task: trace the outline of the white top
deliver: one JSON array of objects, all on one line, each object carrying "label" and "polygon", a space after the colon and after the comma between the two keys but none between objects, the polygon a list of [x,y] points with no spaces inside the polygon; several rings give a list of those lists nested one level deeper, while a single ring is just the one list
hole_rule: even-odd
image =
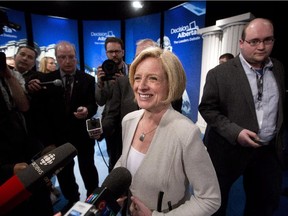
[{"label": "white top", "polygon": [[145,156],[146,155],[138,151],[132,146],[131,147],[128,155],[127,164],[127,168],[130,172],[133,177],[134,175],[138,169],[142,162]]}]

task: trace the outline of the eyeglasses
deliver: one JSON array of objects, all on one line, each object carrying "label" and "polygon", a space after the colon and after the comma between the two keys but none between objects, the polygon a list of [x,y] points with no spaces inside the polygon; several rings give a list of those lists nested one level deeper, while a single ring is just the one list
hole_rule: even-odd
[{"label": "eyeglasses", "polygon": [[249,45],[253,47],[256,46],[260,45],[260,44],[262,41],[264,45],[270,45],[274,43],[275,39],[272,37],[270,37],[263,40],[255,39],[249,41],[245,40],[243,40],[249,44]]},{"label": "eyeglasses", "polygon": [[64,56],[66,55],[61,55],[56,57],[58,58],[56,59],[59,59],[63,61],[67,59],[70,60],[74,60],[77,58],[73,55]]},{"label": "eyeglasses", "polygon": [[121,50],[107,50],[106,52],[107,54],[111,54],[115,53],[117,55],[121,53],[123,51]]}]

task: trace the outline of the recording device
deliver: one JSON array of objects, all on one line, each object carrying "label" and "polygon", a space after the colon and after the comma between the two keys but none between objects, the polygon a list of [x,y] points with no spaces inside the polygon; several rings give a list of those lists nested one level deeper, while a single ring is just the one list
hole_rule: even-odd
[{"label": "recording device", "polygon": [[53,81],[43,82],[40,83],[40,86],[45,86],[49,85],[62,86],[63,84],[61,80],[59,79],[57,79]]},{"label": "recording device", "polygon": [[9,28],[11,28],[15,30],[21,30],[21,26],[18,24],[12,22],[8,20],[8,16],[7,15],[5,11],[4,13],[4,11],[0,9],[0,34],[3,34],[3,27],[6,26]]},{"label": "recording device", "polygon": [[80,215],[89,216],[87,215],[93,216],[91,215],[100,216],[116,216],[121,208],[118,204],[116,200],[127,192],[131,183],[132,179],[131,173],[126,168],[122,167],[117,167],[111,171],[111,172],[106,178],[99,189],[95,189],[95,190],[91,195],[87,197],[85,203],[81,202],[77,202],[64,216]]},{"label": "recording device", "polygon": [[4,73],[2,72],[6,71],[7,66],[6,61],[6,56],[4,52],[0,52],[0,73]]},{"label": "recording device", "polygon": [[63,216],[93,216],[97,214],[97,209],[92,205],[88,203],[84,203],[84,202],[79,201]]},{"label": "recording device", "polygon": [[101,118],[99,117],[95,118],[87,119],[86,121],[86,125],[87,131],[90,137],[94,137],[92,136],[103,133],[102,125],[101,121]]},{"label": "recording device", "polygon": [[15,175],[10,178],[4,184],[0,186],[0,215],[5,214],[27,199],[46,182],[47,178],[51,176],[58,170],[63,167],[71,161],[77,155],[77,151],[75,147],[70,143],[66,143],[58,147],[47,153],[31,163],[28,167],[22,170]]},{"label": "recording device", "polygon": [[105,73],[105,76],[101,78],[103,82],[104,81],[113,80],[114,78],[112,77],[116,75],[114,74],[117,73],[119,71],[118,68],[117,64],[112,60],[109,59],[105,60],[102,64],[102,69]]}]

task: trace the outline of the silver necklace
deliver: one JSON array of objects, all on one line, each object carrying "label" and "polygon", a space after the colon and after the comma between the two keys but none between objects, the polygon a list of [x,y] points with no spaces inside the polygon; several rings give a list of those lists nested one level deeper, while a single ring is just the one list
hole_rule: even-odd
[{"label": "silver necklace", "polygon": [[[157,125],[155,128],[146,133],[142,132],[139,138],[139,139],[142,143],[144,140],[146,135],[154,131],[157,127]],[[143,127],[142,126],[142,128],[143,128]]]}]

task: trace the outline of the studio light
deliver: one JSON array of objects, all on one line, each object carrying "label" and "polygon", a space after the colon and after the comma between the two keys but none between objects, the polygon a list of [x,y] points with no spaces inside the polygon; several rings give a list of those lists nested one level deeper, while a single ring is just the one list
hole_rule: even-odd
[{"label": "studio light", "polygon": [[132,7],[136,9],[141,9],[143,7],[143,3],[139,1],[133,1],[132,3]]}]

